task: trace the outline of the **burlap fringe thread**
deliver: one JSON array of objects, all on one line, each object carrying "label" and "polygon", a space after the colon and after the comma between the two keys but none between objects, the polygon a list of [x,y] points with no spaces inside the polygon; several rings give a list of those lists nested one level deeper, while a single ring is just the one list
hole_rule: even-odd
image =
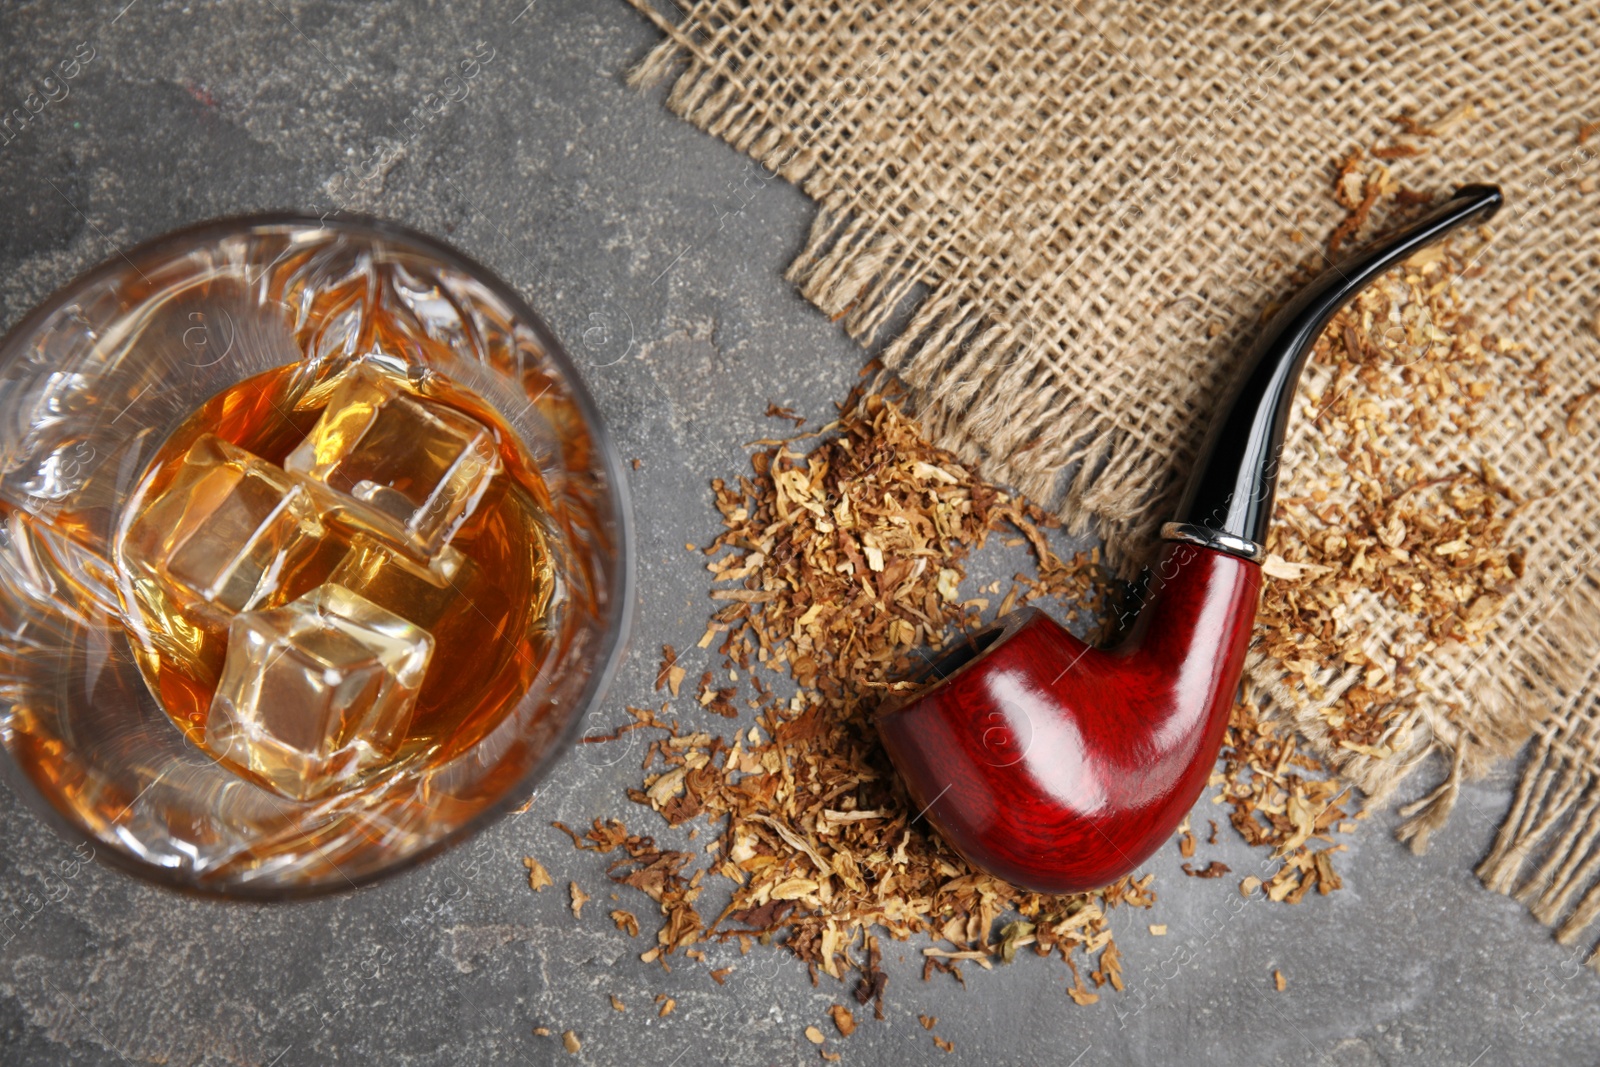
[{"label": "burlap fringe thread", "polygon": [[[1600,915],[1600,686],[1600,665],[1591,649],[1569,648],[1573,662],[1587,661],[1587,677],[1575,678],[1571,670],[1562,680],[1582,695],[1578,713],[1554,719],[1538,727],[1516,794],[1491,851],[1476,869],[1485,886],[1523,902],[1538,920],[1554,928],[1557,942],[1574,946]],[[1600,588],[1591,576],[1574,576],[1567,612],[1582,611],[1591,618],[1600,617]],[[1586,960],[1590,967],[1600,971],[1600,949],[1597,945]]]},{"label": "burlap fringe thread", "polygon": [[[1104,211],[1120,184],[1205,189],[1249,185],[1227,211],[1275,194],[1290,204],[1313,205],[1329,154],[1375,138],[1397,113],[1461,114],[1474,101],[1486,118],[1470,138],[1416,159],[1413,180],[1443,188],[1464,169],[1501,180],[1518,221],[1477,286],[1498,301],[1542,278],[1541,318],[1518,321],[1519,340],[1555,358],[1560,392],[1540,409],[1511,411],[1526,433],[1496,465],[1521,475],[1527,496],[1578,484],[1600,505],[1600,451],[1593,433],[1548,447],[1533,431],[1569,418],[1554,409],[1583,384],[1595,360],[1573,343],[1586,321],[1582,263],[1600,264],[1588,245],[1579,179],[1596,153],[1571,147],[1570,115],[1594,66],[1591,11],[1574,2],[1526,6],[1507,0],[1411,17],[1440,24],[1390,40],[1402,12],[1342,2],[1283,12],[1107,4],[890,7],[699,0],[668,20],[646,0],[629,0],[667,36],[629,75],[641,87],[675,73],[666,106],[796,184],[819,204],[815,222],[787,277],[863,344],[878,338],[913,296],[912,319],[889,337],[881,358],[911,386],[930,435],[1035,499],[1055,499],[1073,530],[1094,521],[1118,563],[1138,562],[1194,442],[1190,435],[1259,308],[1273,299],[1285,252],[1257,222],[1180,213],[1176,223]],[[1462,665],[1433,665],[1413,710],[1390,730],[1388,759],[1337,750],[1318,711],[1356,680],[1352,671],[1326,670],[1318,701],[1284,688],[1282,666],[1253,656],[1248,673],[1322,753],[1378,804],[1435,751],[1447,756],[1450,771],[1431,793],[1405,808],[1401,836],[1420,852],[1460,798],[1461,782],[1518,750],[1542,721],[1514,808],[1479,873],[1491,888],[1517,896],[1570,943],[1600,914],[1600,699],[1587,698],[1600,632],[1600,599],[1581,571],[1594,536],[1560,499],[1528,509],[1517,533],[1546,554],[1530,589],[1515,594],[1489,648]],[[1098,206],[1108,222],[1059,200],[1023,204],[1041,179],[1007,164],[954,160],[926,149],[943,121],[979,123],[995,114],[962,115],[972,100],[1005,118],[1073,199]],[[853,79],[862,59],[926,45],[938,32],[945,48],[934,63],[947,76],[907,116],[853,83],[840,110],[803,90],[812,80]],[[1207,103],[1172,95],[1179,84],[1207,90],[1228,82],[1248,52],[1260,63],[1267,28],[1306,63],[1229,100],[1239,108],[1226,123],[1206,125]],[[1140,315],[1162,343],[1193,348],[1178,373],[1149,353],[1108,356]],[[1086,252],[1107,298],[1050,292]],[[1077,314],[1070,337],[1007,309]],[[1198,242],[1199,263],[1172,273],[1160,259],[1182,241]],[[1107,246],[1167,242],[1137,271]],[[981,226],[961,228],[975,181],[989,193]],[[1176,328],[1197,309],[1222,327],[1200,336]],[[860,151],[860,138],[893,138],[889,162]],[[1184,136],[1200,142],[1170,170],[1161,161]],[[1309,206],[1300,215],[1309,234],[1332,221]],[[1108,128],[1099,113],[1131,108],[1129,121]],[[1128,424],[1111,413],[1144,396]],[[914,194],[882,193],[891,173]],[[1531,366],[1508,354],[1508,375]],[[1080,99],[1044,106],[1054,91]],[[996,97],[991,78],[1018,97]]]}]

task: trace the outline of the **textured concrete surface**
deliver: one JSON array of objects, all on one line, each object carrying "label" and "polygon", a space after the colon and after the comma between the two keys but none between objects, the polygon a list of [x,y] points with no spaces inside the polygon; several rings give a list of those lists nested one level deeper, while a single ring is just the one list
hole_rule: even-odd
[{"label": "textured concrete surface", "polygon": [[[466,0],[454,3],[112,0],[7,5],[0,17],[3,106],[19,108],[39,80],[94,49],[31,121],[0,148],[0,318],[8,327],[36,300],[118,247],[202,218],[253,209],[358,207],[449,238],[529,294],[579,360],[625,455],[643,460],[632,484],[640,529],[641,612],[630,660],[594,725],[619,722],[622,702],[647,699],[658,646],[694,647],[707,610],[704,570],[682,548],[715,532],[706,480],[744,468],[743,442],[772,432],[761,413],[770,399],[822,420],[855,380],[863,355],[780,279],[812,216],[805,199],[623,85],[622,74],[657,34],[619,0]],[[710,950],[710,967],[737,967],[725,988],[690,963],[665,974],[605,920],[603,861],[575,851],[548,823],[620,815],[648,833],[662,828],[621,795],[637,776],[636,751],[591,745],[564,758],[529,810],[414,873],[345,897],[283,906],[237,906],[177,897],[80,859],[9,793],[0,804],[0,1058],[6,1064],[820,1063],[803,1034],[843,992],[775,951]],[[1153,912],[1116,915],[1129,989],[1083,1009],[1067,1000],[1065,969],[1031,958],[966,980],[921,983],[919,943],[891,947],[888,1020],[828,1043],[850,1062],[947,1062],[915,1018],[935,1014],[956,1063],[1529,1064],[1596,1061],[1600,980],[1549,939],[1517,903],[1482,890],[1470,873],[1507,805],[1514,767],[1472,789],[1429,857],[1411,858],[1376,819],[1340,863],[1349,890],[1292,907],[1239,902],[1235,879],[1186,880],[1174,848],[1152,861],[1161,900]],[[577,922],[560,891],[528,892],[520,859],[529,852],[598,898]],[[1242,873],[1261,860],[1226,830],[1213,854]],[[461,97],[428,123],[413,110],[442,87]],[[579,1058],[531,1032],[541,1025],[582,1036]],[[472,80],[446,87],[460,60],[490,50]],[[674,997],[675,1013],[658,1019],[653,999]],[[647,915],[649,902],[626,889],[627,907]]]}]

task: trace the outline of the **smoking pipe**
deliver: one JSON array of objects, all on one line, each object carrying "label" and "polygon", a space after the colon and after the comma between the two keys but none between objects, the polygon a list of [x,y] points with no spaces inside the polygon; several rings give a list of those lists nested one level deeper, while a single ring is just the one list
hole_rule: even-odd
[{"label": "smoking pipe", "polygon": [[1497,186],[1469,185],[1418,221],[1319,276],[1270,320],[1243,363],[1242,375],[1212,425],[1174,521],[1161,527],[1161,551],[1145,576],[1143,602],[1122,640],[1111,648],[1090,648],[1036,608],[1015,610],[945,651],[931,666],[937,683],[884,706],[876,720],[878,731],[915,804],[948,842],[974,865],[1020,887],[1053,894],[1093,889],[1130,873],[1170,837],[1200,795],[1215,763],[1239,684],[1257,604],[1280,453],[1299,375],[1321,331],[1340,307],[1386,270],[1460,226],[1490,218],[1503,201]]}]

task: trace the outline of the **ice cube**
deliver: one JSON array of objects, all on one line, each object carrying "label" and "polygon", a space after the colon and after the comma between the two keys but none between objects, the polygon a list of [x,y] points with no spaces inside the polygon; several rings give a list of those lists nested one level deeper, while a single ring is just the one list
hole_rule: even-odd
[{"label": "ice cube", "polygon": [[217,609],[221,617],[267,605],[290,577],[324,551],[324,530],[310,489],[252,454],[208,433],[194,442],[169,486],[140,512],[121,543],[121,557],[133,568],[136,591],[142,581],[148,593],[165,595],[167,590],[151,587],[173,583],[202,605]]},{"label": "ice cube", "polygon": [[281,607],[238,614],[231,623],[226,661],[208,714],[205,742],[215,756],[248,771],[284,795],[297,800],[311,800],[350,785],[359,775],[392,759],[405,736],[435,643],[426,631],[344,587],[330,582]]},{"label": "ice cube", "polygon": [[[438,553],[477,507],[500,465],[493,431],[467,415],[413,393],[401,377],[364,362],[347,373],[334,390],[317,424],[284,461],[285,470],[309,477],[351,497],[396,522],[408,544],[429,559]],[[360,526],[360,508],[352,516]]]}]

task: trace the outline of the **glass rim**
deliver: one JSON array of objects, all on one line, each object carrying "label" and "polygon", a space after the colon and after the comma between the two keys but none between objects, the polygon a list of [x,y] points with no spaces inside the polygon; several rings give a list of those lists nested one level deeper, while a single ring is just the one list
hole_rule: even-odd
[{"label": "glass rim", "polygon": [[576,711],[542,755],[499,797],[435,841],[391,863],[343,880],[301,885],[205,884],[112,848],[50,804],[15,761],[8,747],[0,746],[5,781],[42,820],[70,842],[89,845],[94,861],[116,868],[143,881],[196,898],[264,903],[329,897],[349,893],[417,868],[490,828],[536,788],[559,758],[570,750],[589,713],[603,701],[623,661],[635,614],[636,554],[631,498],[621,456],[578,368],[554,332],[526,299],[495,271],[441,239],[383,217],[341,211],[316,214],[293,211],[268,211],[216,217],[166,231],[116,251],[54,288],[0,337],[1,368],[17,356],[18,342],[61,306],[64,296],[119,271],[136,258],[158,254],[174,245],[194,245],[208,236],[279,227],[311,227],[386,238],[415,247],[482,284],[534,332],[560,374],[602,460],[617,528],[613,594],[597,628],[603,631],[593,670],[576,701]]}]

